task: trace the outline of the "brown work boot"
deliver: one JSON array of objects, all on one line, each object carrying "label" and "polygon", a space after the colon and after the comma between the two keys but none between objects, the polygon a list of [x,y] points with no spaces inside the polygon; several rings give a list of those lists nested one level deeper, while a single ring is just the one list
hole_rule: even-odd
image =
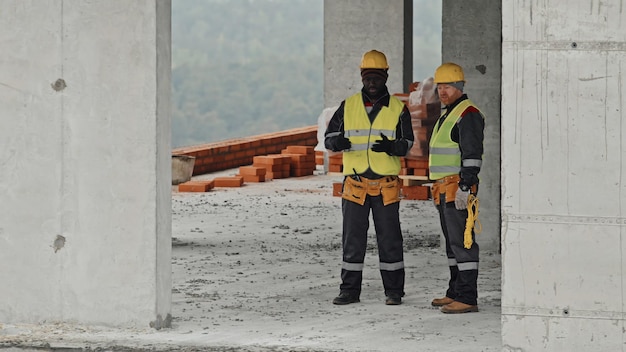
[{"label": "brown work boot", "polygon": [[386,299],[385,304],[388,305],[400,305],[402,302],[401,295],[396,293],[390,293],[390,294],[386,296]]},{"label": "brown work boot", "polygon": [[446,296],[442,298],[436,298],[432,300],[431,304],[436,307],[440,307],[453,302],[454,301],[453,299]]},{"label": "brown work boot", "polygon": [[476,305],[470,305],[460,302],[456,301],[453,301],[453,302],[445,305],[440,308],[441,312],[446,313],[459,313],[478,312],[478,306]]}]

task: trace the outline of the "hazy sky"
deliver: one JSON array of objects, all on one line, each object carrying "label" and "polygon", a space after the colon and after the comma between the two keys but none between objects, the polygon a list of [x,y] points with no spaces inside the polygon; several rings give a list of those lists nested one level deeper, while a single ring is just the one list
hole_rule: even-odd
[{"label": "hazy sky", "polygon": [[413,75],[414,81],[421,81],[429,77],[433,76],[435,70],[441,62],[441,27],[442,5],[441,0],[413,0],[413,14],[414,18],[413,25],[413,42],[414,60]]}]

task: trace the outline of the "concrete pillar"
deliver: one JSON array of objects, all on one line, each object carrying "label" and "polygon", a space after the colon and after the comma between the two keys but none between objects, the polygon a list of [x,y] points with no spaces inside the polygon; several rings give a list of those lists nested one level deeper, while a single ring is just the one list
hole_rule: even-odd
[{"label": "concrete pillar", "polygon": [[0,200],[0,298],[0,321],[29,323],[58,321],[121,326],[167,326],[171,319],[171,161],[169,101],[170,81],[170,1],[134,0],[63,1],[59,0],[0,0],[0,38],[3,54],[0,70]]},{"label": "concrete pillar", "polygon": [[413,21],[412,0],[390,0],[386,1],[370,0],[348,0],[340,1],[324,0],[324,101],[325,107],[338,106],[342,100],[359,91],[362,87],[359,67],[362,55],[367,51],[374,49],[384,52],[390,65],[388,87],[391,93],[402,93],[408,91],[408,87],[412,80],[412,25]]},{"label": "concrete pillar", "polygon": [[501,92],[501,0],[472,0],[464,1],[444,0],[442,11],[442,62],[455,62],[463,67],[466,79],[465,91],[471,100],[476,103],[486,117],[483,166],[480,173],[481,180],[479,193],[480,203],[480,220],[483,230],[476,238],[482,249],[498,251],[500,243],[500,127],[501,114],[500,110]]},{"label": "concrete pillar", "polygon": [[626,148],[625,99],[626,85],[626,12],[620,2],[548,1],[503,2],[502,46],[503,50],[502,97],[502,249],[503,266],[502,283],[502,341],[506,351],[624,351],[626,323],[625,319],[626,223]]}]

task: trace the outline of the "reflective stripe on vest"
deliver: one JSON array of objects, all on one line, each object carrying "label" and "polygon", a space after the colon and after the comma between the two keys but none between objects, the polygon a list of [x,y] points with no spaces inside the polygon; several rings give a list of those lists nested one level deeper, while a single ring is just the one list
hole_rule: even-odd
[{"label": "reflective stripe on vest", "polygon": [[453,128],[463,112],[470,106],[476,106],[468,99],[460,102],[448,115],[441,125],[437,122],[433,130],[429,145],[429,179],[436,180],[448,176],[459,174],[461,167],[461,154],[458,143],[454,142],[451,137],[451,133]]},{"label": "reflective stripe on vest", "polygon": [[390,96],[389,107],[382,106],[372,125],[365,109],[360,92],[346,99],[344,107],[344,127],[345,135],[350,141],[352,145],[351,150],[343,152],[343,175],[359,174],[365,172],[369,167],[374,172],[380,175],[397,175],[400,171],[400,158],[396,156],[390,156],[384,152],[373,152],[370,147],[377,141],[381,139],[381,132],[391,140],[396,140],[396,127],[405,104],[396,97]]}]

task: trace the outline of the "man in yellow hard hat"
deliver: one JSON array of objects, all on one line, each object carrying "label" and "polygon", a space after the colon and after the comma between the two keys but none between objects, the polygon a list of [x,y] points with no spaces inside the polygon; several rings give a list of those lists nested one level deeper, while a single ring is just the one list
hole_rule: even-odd
[{"label": "man in yellow hard hat", "polygon": [[464,239],[470,194],[476,195],[479,181],[478,175],[482,166],[483,145],[485,121],[484,116],[464,92],[465,79],[463,69],[459,65],[452,63],[444,63],[436,69],[434,77],[439,98],[444,106],[440,117],[434,127],[429,144],[429,178],[434,181],[431,190],[434,202],[438,210],[444,236],[450,274],[449,286],[444,297],[433,299],[432,306],[438,306],[443,313],[462,313],[478,311],[477,296],[477,285],[479,254],[479,247],[475,242],[472,228],[470,243],[465,244]]},{"label": "man in yellow hard hat", "polygon": [[395,97],[390,95],[386,86],[389,67],[385,56],[381,51],[371,50],[363,55],[360,67],[363,87],[359,92],[344,100],[332,117],[325,132],[325,147],[333,151],[343,151],[343,169],[344,179],[342,195],[343,228],[342,235],[343,258],[341,272],[340,294],[332,301],[339,306],[360,301],[363,266],[366,252],[370,210],[373,215],[379,254],[379,266],[386,297],[385,305],[400,305],[404,294],[405,272],[403,258],[403,239],[399,220],[400,182],[398,175],[400,171],[400,157],[405,156],[412,147],[414,138],[410,114],[405,104]]}]

